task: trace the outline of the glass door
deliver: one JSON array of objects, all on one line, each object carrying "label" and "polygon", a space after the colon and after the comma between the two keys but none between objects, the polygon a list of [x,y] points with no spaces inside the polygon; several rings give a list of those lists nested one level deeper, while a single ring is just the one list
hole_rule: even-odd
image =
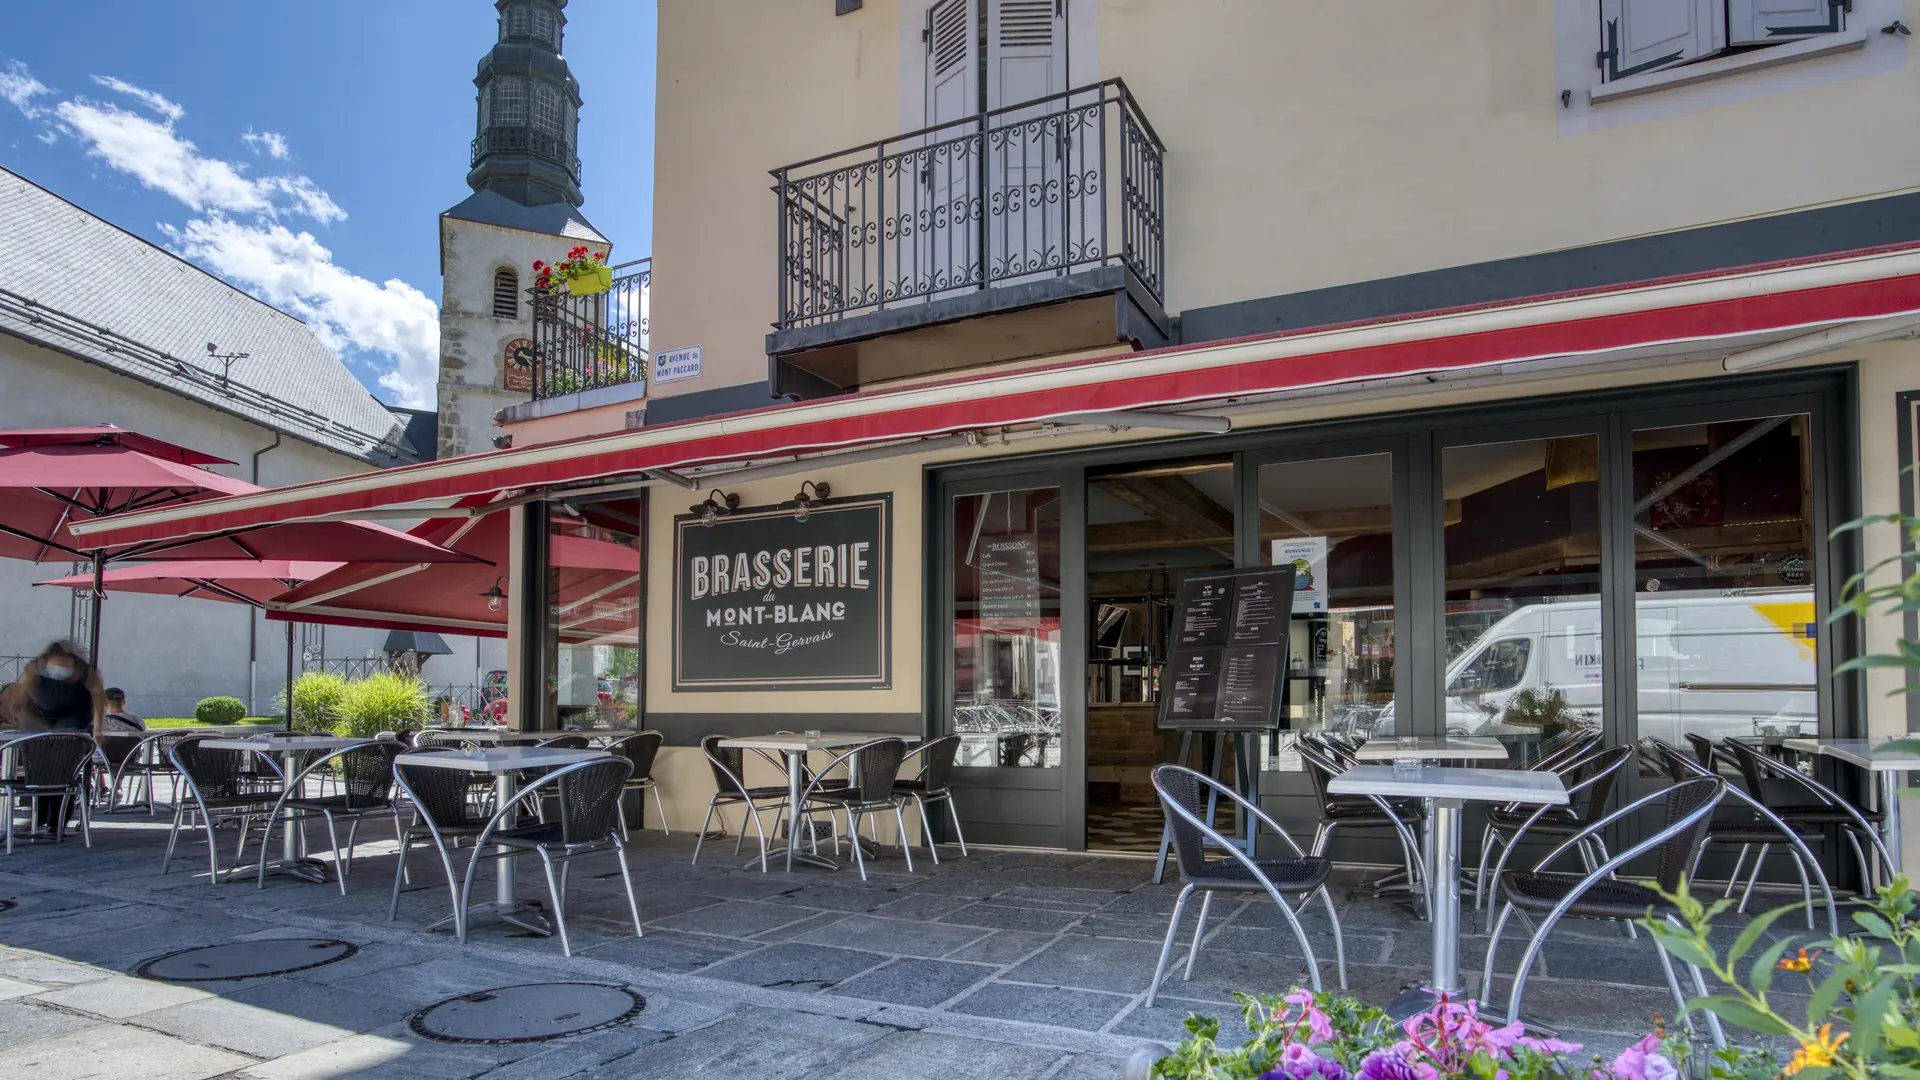
[{"label": "glass door", "polygon": [[945,554],[937,625],[943,633],[934,703],[946,730],[961,736],[954,783],[962,791],[955,800],[967,839],[988,843],[1064,848],[1081,846],[1083,801],[1065,797],[1082,786],[1084,582],[1079,540],[1082,499],[1077,476],[1040,475],[947,486],[943,493]]}]

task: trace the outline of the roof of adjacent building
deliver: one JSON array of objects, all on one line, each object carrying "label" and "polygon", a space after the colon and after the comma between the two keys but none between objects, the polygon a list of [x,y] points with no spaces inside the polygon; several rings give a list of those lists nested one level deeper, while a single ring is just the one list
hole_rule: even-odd
[{"label": "roof of adjacent building", "polygon": [[446,217],[536,233],[562,236],[605,245],[609,241],[588,222],[578,208],[565,201],[558,201],[536,205],[525,205],[491,189],[482,188],[444,213]]},{"label": "roof of adjacent building", "polygon": [[[371,395],[305,323],[179,257],[124,230],[12,172],[0,168],[0,331],[74,356],[221,411],[347,455],[385,465],[433,458],[433,446],[411,449],[404,438],[407,422]],[[248,353],[227,370],[207,356],[210,341],[224,353]]]}]

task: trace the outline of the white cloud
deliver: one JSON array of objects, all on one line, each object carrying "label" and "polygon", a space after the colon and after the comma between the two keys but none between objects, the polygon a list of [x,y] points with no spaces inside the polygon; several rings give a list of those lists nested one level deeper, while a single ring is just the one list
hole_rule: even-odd
[{"label": "white cloud", "polygon": [[264,152],[274,160],[287,160],[290,156],[289,144],[283,134],[272,132],[256,132],[249,130],[240,136],[242,142],[256,154]]},{"label": "white cloud", "polygon": [[164,117],[169,125],[185,116],[185,109],[158,93],[133,85],[115,77],[94,75],[92,79],[96,83],[110,90],[136,99],[156,113]]},{"label": "white cloud", "polygon": [[437,375],[439,341],[436,306],[424,293],[395,278],[379,284],[344,271],[310,232],[295,232],[278,223],[262,222],[250,224],[215,215],[189,221],[184,228],[163,226],[181,253],[305,320],[328,347],[340,352],[350,349],[386,354],[397,363],[378,380],[404,407],[432,406]]},{"label": "white cloud", "polygon": [[24,63],[16,60],[7,63],[5,67],[0,69],[0,97],[14,106],[29,119],[37,118],[44,112],[33,103],[34,98],[52,93],[51,89],[32,76]]},{"label": "white cloud", "polygon": [[[183,224],[159,225],[177,251],[259,297],[303,319],[331,350],[384,369],[376,381],[403,406],[432,406],[438,365],[438,311],[432,299],[397,278],[378,284],[340,267],[312,233],[287,227],[288,218],[306,218],[325,226],[346,219],[346,211],[309,177],[293,174],[251,177],[244,163],[206,156],[174,127],[187,116],[183,107],[158,93],[109,76],[93,76],[96,84],[139,103],[146,113],[76,95],[43,107],[35,99],[57,96],[16,60],[0,66],[0,96],[43,127],[37,136],[50,144],[69,136],[89,155],[171,197],[195,213]],[[288,141],[279,133],[249,131],[240,136],[244,145],[276,162],[289,158]]]}]

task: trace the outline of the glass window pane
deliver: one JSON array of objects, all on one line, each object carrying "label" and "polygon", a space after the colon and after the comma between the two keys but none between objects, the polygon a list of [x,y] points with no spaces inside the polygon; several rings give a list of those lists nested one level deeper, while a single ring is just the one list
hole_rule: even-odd
[{"label": "glass window pane", "polygon": [[977,767],[1060,767],[1060,702],[1060,489],[1050,487],[958,496],[953,504],[954,575],[952,585],[953,682],[950,688],[953,730],[963,738],[956,764]]},{"label": "glass window pane", "polygon": [[1299,770],[1301,761],[1287,749],[1300,732],[1323,730],[1369,734],[1383,721],[1391,731],[1394,695],[1395,658],[1392,461],[1390,454],[1369,455],[1263,465],[1258,472],[1260,564],[1293,563],[1298,571],[1289,649],[1288,728],[1262,757],[1269,769]]},{"label": "glass window pane", "polygon": [[1687,738],[1814,736],[1818,734],[1814,532],[1812,516],[1810,416],[1799,414],[1635,431],[1633,442],[1638,737],[1656,737],[1690,751]]},{"label": "glass window pane", "polygon": [[1500,736],[1515,758],[1524,758],[1534,744],[1567,729],[1597,730],[1602,721],[1602,607],[1600,598],[1599,457],[1597,436],[1576,436],[1452,447],[1442,450],[1445,534],[1445,728],[1448,734]]},{"label": "glass window pane", "polygon": [[492,86],[493,98],[492,123],[499,125],[521,125],[527,122],[527,83],[523,77],[509,76],[498,79]]},{"label": "glass window pane", "polygon": [[634,498],[591,503],[553,503],[550,508],[548,576],[548,685],[546,729],[636,727],[640,713],[639,660],[641,617],[640,502]]}]

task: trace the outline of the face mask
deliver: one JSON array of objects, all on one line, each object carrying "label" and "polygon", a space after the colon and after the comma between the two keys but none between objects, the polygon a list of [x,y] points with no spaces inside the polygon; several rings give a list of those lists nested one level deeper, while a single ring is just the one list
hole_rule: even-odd
[{"label": "face mask", "polygon": [[50,664],[42,667],[42,675],[57,680],[64,681],[70,678],[74,673],[74,668],[67,666]]}]

